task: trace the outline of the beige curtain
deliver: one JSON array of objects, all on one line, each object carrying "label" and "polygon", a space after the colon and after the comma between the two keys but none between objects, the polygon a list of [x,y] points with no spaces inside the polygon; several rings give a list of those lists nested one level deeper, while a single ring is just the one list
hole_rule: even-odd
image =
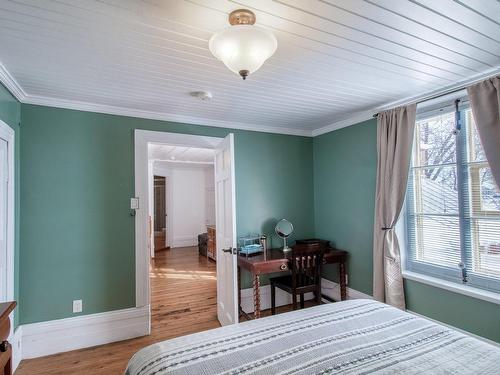
[{"label": "beige curtain", "polygon": [[470,102],[479,136],[484,149],[487,160],[491,168],[492,174],[498,187],[500,187],[500,77],[496,76],[471,86],[467,89]]},{"label": "beige curtain", "polygon": [[378,157],[376,190],[373,256],[373,294],[375,299],[392,305],[401,309],[405,309],[405,303],[401,265],[400,249],[394,228],[402,208],[406,192],[415,122],[416,104],[379,113],[377,121],[377,153]]}]

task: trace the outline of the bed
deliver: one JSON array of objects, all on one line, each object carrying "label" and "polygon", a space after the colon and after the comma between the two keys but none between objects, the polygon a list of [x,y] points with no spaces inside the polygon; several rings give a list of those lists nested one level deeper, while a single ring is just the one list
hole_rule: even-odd
[{"label": "bed", "polygon": [[358,374],[500,374],[500,347],[492,345],[438,324],[375,301],[360,299],[322,305],[181,337],[154,344],[141,350],[130,359],[125,375],[190,374],[327,374],[331,373]]}]

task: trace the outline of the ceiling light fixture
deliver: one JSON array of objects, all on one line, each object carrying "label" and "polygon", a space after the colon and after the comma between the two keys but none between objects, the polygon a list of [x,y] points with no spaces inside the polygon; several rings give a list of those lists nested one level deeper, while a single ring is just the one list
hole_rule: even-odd
[{"label": "ceiling light fixture", "polygon": [[254,25],[256,18],[254,13],[249,10],[243,9],[239,9],[230,13],[229,18],[229,22],[231,26],[214,34],[209,41],[209,48],[213,55],[224,63],[230,70],[239,75],[245,80],[248,75],[253,73],[260,68],[265,61],[274,54],[277,48],[277,41],[274,35],[270,31]]}]

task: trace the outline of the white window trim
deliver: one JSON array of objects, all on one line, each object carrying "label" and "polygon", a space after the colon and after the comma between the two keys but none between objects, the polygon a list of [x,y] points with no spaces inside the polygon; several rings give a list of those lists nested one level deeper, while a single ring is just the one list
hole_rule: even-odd
[{"label": "white window trim", "polygon": [[434,277],[411,271],[403,270],[402,274],[403,278],[439,288],[485,301],[500,305],[500,294],[470,286],[448,281]]},{"label": "white window trim", "polygon": [[445,280],[424,274],[408,270],[406,261],[407,251],[407,209],[406,198],[398,221],[396,224],[395,229],[400,247],[402,274],[403,278],[431,286],[485,301],[500,305],[500,294],[475,287]]},{"label": "white window trim", "polygon": [[[439,288],[463,295],[497,304],[500,304],[500,293],[483,289],[473,286],[443,279],[438,277],[429,275],[411,270],[407,269],[407,243],[408,245],[407,230],[407,203],[406,198],[398,221],[395,227],[395,230],[399,240],[401,257],[402,271],[403,278]],[[442,103],[448,102],[459,97],[462,101],[461,104],[461,109],[469,105],[465,91],[456,93],[440,98],[436,101],[430,102],[422,108],[417,114],[420,118],[432,115],[436,108],[442,108]]]}]

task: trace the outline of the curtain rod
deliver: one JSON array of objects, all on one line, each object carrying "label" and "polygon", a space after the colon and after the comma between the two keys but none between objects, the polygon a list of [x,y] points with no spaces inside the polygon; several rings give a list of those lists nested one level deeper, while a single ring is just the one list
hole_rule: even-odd
[{"label": "curtain rod", "polygon": [[[453,87],[438,93],[431,94],[406,103],[402,103],[396,106],[406,105],[414,103],[418,104],[427,101],[434,99],[457,92],[461,91],[472,85],[488,79],[497,76],[500,72],[500,67],[497,67],[480,76],[462,83],[458,86]],[[372,116],[375,118],[379,115],[379,111]]]},{"label": "curtain rod", "polygon": [[[408,103],[406,104],[410,104],[414,103],[418,104],[431,100],[448,95],[457,92],[459,92],[465,89],[468,85],[465,85],[458,88],[451,90],[443,92],[442,93],[427,97],[425,97],[417,101]],[[379,113],[380,112],[378,112],[373,115],[373,119],[374,118],[378,117]]]}]

